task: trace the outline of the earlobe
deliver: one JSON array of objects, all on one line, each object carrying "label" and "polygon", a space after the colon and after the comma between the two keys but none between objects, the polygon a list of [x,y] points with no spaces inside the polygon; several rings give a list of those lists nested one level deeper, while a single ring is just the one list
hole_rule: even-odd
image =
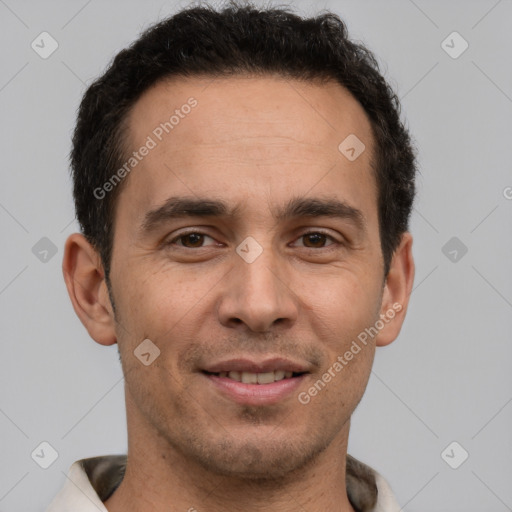
[{"label": "earlobe", "polygon": [[402,236],[401,241],[393,256],[384,288],[380,313],[380,317],[384,325],[377,335],[376,342],[376,346],[386,346],[395,340],[400,332],[405,317],[414,280],[415,268],[412,252],[412,236],[409,232],[405,232]]},{"label": "earlobe", "polygon": [[100,257],[95,249],[81,233],[73,233],[66,241],[62,266],[63,274],[66,285],[74,310],[92,338],[97,342],[103,345],[113,345],[117,340],[115,333],[115,322]]}]

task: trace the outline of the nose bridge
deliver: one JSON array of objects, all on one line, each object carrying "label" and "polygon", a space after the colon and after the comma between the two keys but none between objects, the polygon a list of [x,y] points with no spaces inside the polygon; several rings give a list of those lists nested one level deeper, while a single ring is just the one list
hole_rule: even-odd
[{"label": "nose bridge", "polygon": [[219,310],[220,320],[224,325],[245,323],[252,331],[268,331],[276,321],[289,323],[295,321],[297,314],[296,298],[286,282],[286,274],[285,263],[275,251],[268,234],[259,237],[261,242],[265,237],[265,245],[259,243],[256,237],[247,237],[236,248],[234,256],[234,267],[228,278]]}]

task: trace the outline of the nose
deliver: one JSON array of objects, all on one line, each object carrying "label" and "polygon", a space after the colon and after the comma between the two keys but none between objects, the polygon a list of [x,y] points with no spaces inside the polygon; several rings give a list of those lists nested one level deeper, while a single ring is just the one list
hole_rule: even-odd
[{"label": "nose", "polygon": [[255,261],[249,262],[234,253],[234,268],[227,274],[225,284],[222,288],[222,294],[218,310],[219,320],[223,326],[233,328],[245,328],[255,332],[269,332],[278,325],[289,328],[297,321],[299,306],[299,298],[290,281],[290,273],[286,271],[285,262],[279,262],[271,249],[265,249]]}]

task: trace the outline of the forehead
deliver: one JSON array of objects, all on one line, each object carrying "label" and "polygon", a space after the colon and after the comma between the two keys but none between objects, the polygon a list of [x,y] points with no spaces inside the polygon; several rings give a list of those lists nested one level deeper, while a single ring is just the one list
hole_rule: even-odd
[{"label": "forehead", "polygon": [[[172,194],[194,193],[222,195],[229,200],[230,191],[239,198],[242,186],[247,194],[256,195],[261,190],[271,202],[287,194],[299,197],[314,188],[317,193],[331,193],[336,186],[355,202],[371,203],[376,200],[376,186],[371,167],[373,144],[371,125],[364,110],[348,91],[335,82],[304,82],[276,76],[238,76],[215,78],[210,77],[176,78],[159,82],[144,93],[134,106],[127,119],[127,146],[131,152],[146,146],[151,148],[131,172],[119,199],[118,211],[128,198],[134,215],[162,203]],[[340,143],[353,134],[365,145],[365,150],[356,160],[350,161],[339,149]]]},{"label": "forehead", "polygon": [[[236,75],[232,77],[215,78],[209,77],[176,77],[160,81],[145,92],[133,107],[128,117],[130,140],[135,142],[147,136],[149,127],[158,128],[160,124],[171,120],[172,128],[170,133],[177,142],[183,143],[186,138],[192,143],[199,142],[221,143],[232,142],[246,135],[278,136],[282,129],[282,137],[291,137],[299,143],[332,147],[349,128],[358,133],[366,142],[371,143],[371,127],[364,109],[346,89],[333,81],[299,81],[282,77],[278,75],[266,76]],[[187,107],[194,100],[198,104],[192,108]]]}]

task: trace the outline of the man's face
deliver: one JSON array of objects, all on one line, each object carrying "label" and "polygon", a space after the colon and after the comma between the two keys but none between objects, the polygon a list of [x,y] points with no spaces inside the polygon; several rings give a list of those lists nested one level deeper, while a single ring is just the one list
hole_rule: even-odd
[{"label": "man's face", "polygon": [[[337,83],[320,85],[280,79],[240,77],[225,79],[182,79],[159,83],[143,95],[129,115],[128,143],[132,151],[148,143],[148,135],[156,144],[131,172],[116,205],[111,280],[117,315],[116,333],[125,375],[129,424],[188,459],[220,474],[259,477],[275,477],[300,468],[348,432],[349,420],[365,389],[373,360],[375,339],[369,341],[306,405],[297,398],[309,390],[365,330],[379,320],[384,275],[378,225],[376,183],[369,165],[374,146],[370,124],[361,106]],[[220,215],[169,215],[172,208],[148,215],[178,197],[201,203],[222,202],[227,209]],[[353,162],[337,147],[352,133],[367,147]],[[161,351],[152,363],[145,366],[133,352],[147,338]],[[345,204],[352,213],[334,217],[310,208],[313,201]],[[284,370],[302,374],[270,384],[239,384],[237,377],[251,382],[257,369],[261,380],[281,378]],[[156,129],[179,109],[182,115],[169,133]],[[191,96],[197,101],[196,107],[181,109]],[[306,207],[287,211],[293,201]]]}]

